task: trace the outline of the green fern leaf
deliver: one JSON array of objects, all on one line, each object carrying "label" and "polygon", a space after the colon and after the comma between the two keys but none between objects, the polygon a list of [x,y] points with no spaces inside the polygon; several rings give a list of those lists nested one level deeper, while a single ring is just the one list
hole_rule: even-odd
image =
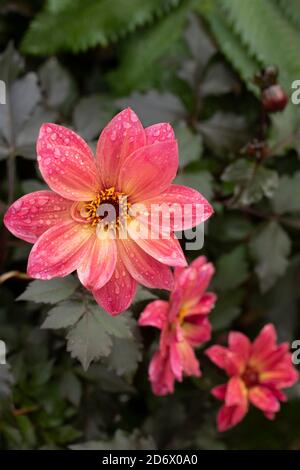
[{"label": "green fern leaf", "polygon": [[175,42],[182,36],[183,29],[186,23],[187,13],[192,7],[194,0],[185,0],[180,6],[153,26],[140,34],[137,41],[136,37],[126,44],[123,50],[121,63],[119,68],[110,73],[108,78],[111,85],[118,94],[126,94],[135,89],[143,90],[148,83],[154,74],[159,74],[160,70],[158,62],[170,49]]},{"label": "green fern leaf", "polygon": [[248,49],[242,44],[239,36],[231,29],[229,24],[216,3],[205,4],[200,3],[198,10],[204,17],[208,23],[215,38],[221,50],[225,56],[241,76],[248,88],[253,92],[257,94],[258,92],[252,81],[254,75],[260,67],[261,65],[250,53]]},{"label": "green fern leaf", "polygon": [[273,2],[277,3],[283,15],[285,15],[288,19],[296,28],[300,28],[300,0],[273,0]]},{"label": "green fern leaf", "polygon": [[48,0],[46,7],[33,21],[22,42],[22,48],[24,52],[37,55],[50,54],[63,50],[78,52],[97,45],[105,46],[109,43],[114,41],[140,26],[150,22],[156,17],[163,15],[179,4],[180,0],[84,0],[61,0]]},{"label": "green fern leaf", "polygon": [[288,91],[290,89],[291,83],[295,78],[300,76],[299,50],[300,36],[299,32],[293,27],[282,13],[276,4],[271,0],[218,0],[234,31],[240,36],[243,43],[256,58],[264,64],[272,64],[277,66],[280,71],[280,80]]}]

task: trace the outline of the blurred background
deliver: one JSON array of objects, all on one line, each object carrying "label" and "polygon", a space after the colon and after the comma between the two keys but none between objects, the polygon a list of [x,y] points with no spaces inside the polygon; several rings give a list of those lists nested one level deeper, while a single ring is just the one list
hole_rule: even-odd
[{"label": "blurred background", "polygon": [[[212,288],[218,295],[218,302],[211,316],[214,342],[223,343],[229,330],[238,329],[253,338],[264,324],[271,321],[277,326],[279,339],[291,342],[300,337],[299,321],[300,243],[300,106],[297,94],[300,77],[300,0],[46,0],[0,1],[0,79],[6,83],[6,104],[0,104],[0,205],[1,219],[9,204],[22,195],[45,187],[37,168],[35,144],[40,125],[48,121],[70,126],[94,147],[102,127],[122,108],[131,106],[145,125],[163,121],[172,122],[180,147],[180,170],[176,181],[198,189],[214,205],[215,215],[206,226],[204,250],[186,253],[189,260],[204,253],[217,266]],[[133,334],[132,338],[114,336],[108,324],[96,340],[110,345],[85,357],[73,350],[71,342],[75,327],[69,324],[43,324],[49,309],[63,309],[61,302],[69,301],[79,287],[72,276],[55,283],[30,283],[26,275],[26,264],[30,245],[13,237],[2,225],[0,249],[0,338],[7,346],[7,365],[0,365],[0,448],[5,449],[75,448],[174,449],[300,449],[300,389],[297,385],[289,391],[289,400],[272,423],[253,408],[239,427],[223,434],[217,434],[215,420],[219,403],[208,393],[213,386],[223,381],[224,376],[199,353],[204,377],[186,380],[176,386],[175,395],[162,398],[153,396],[147,378],[147,368],[158,339],[156,332],[150,328],[138,331],[135,319],[148,301],[166,293],[140,290],[131,311],[124,314]]]}]

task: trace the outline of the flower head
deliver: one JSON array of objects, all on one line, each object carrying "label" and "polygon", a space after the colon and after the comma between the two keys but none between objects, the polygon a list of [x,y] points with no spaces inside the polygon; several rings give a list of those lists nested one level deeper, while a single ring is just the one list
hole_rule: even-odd
[{"label": "flower head", "polygon": [[261,410],[268,419],[273,419],[280,408],[280,401],[286,401],[286,397],[282,390],[293,385],[298,379],[298,374],[292,363],[291,355],[288,351],[289,347],[288,343],[277,344],[276,330],[272,324],[266,324],[252,344],[244,334],[232,331],[229,335],[229,343],[228,348],[217,345],[212,346],[205,351],[208,356],[218,367],[224,369],[229,378],[228,383],[214,387],[211,392],[215,397],[225,402],[218,414],[217,422],[219,431],[224,431],[238,424],[244,417],[248,411],[250,403]]},{"label": "flower head", "polygon": [[200,376],[199,363],[194,353],[194,349],[210,339],[211,331],[208,315],[214,306],[216,298],[215,294],[206,291],[214,272],[213,264],[207,262],[206,258],[202,256],[193,261],[188,268],[175,268],[175,286],[168,301],[157,300],[148,304],[139,319],[139,326],[154,326],[161,330],[159,349],[154,355],[149,367],[149,376],[153,391],[157,395],[164,395],[174,392],[174,380],[182,381],[183,375],[192,376]]},{"label": "flower head", "polygon": [[[172,127],[166,123],[157,124],[144,129],[136,114],[130,109],[126,109],[114,117],[104,129],[98,141],[95,158],[86,142],[70,129],[54,124],[44,124],[41,128],[37,143],[38,164],[44,179],[52,191],[38,191],[22,197],[9,208],[4,219],[5,225],[15,236],[34,244],[28,260],[28,273],[32,278],[48,279],[65,276],[76,270],[83,285],[92,291],[97,302],[111,314],[117,314],[125,310],[133,300],[137,283],[154,288],[172,289],[173,276],[169,266],[186,266],[186,261],[178,241],[173,234],[174,230],[191,228],[207,219],[212,213],[212,208],[203,196],[193,189],[171,184],[178,170],[178,150]],[[152,205],[156,206],[163,203],[167,209],[173,205],[180,209],[187,205],[191,208],[185,216],[171,217],[168,233],[165,222],[158,224],[149,217]]]}]

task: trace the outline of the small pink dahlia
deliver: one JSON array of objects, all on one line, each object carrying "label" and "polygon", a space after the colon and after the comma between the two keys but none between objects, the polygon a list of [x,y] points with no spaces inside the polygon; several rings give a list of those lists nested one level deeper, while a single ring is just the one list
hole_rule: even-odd
[{"label": "small pink dahlia", "polygon": [[298,373],[293,365],[288,343],[277,344],[277,335],[273,324],[267,324],[252,343],[244,334],[232,331],[229,335],[229,344],[228,348],[216,344],[206,350],[207,356],[219,367],[224,369],[229,378],[228,383],[212,388],[212,394],[218,399],[224,401],[224,405],[220,409],[217,420],[218,430],[225,431],[239,423],[247,413],[251,404],[260,409],[268,419],[274,419],[275,415],[280,409],[280,402],[286,401],[286,397],[282,390],[295,384],[298,380]]},{"label": "small pink dahlia", "polygon": [[202,256],[194,260],[188,268],[175,268],[175,285],[170,297],[170,302],[159,300],[149,303],[139,318],[139,326],[153,326],[161,329],[159,348],[152,358],[149,368],[149,377],[152,387],[153,393],[157,395],[165,395],[174,392],[174,386],[175,380],[182,381],[183,375],[192,376],[200,376],[199,363],[194,353],[194,349],[210,339],[211,333],[211,327],[207,316],[213,308],[216,300],[215,294],[206,291],[214,272],[213,264],[207,262],[206,258]]},{"label": "small pink dahlia", "polygon": [[[173,233],[174,229],[188,229],[206,220],[214,211],[203,196],[193,189],[171,184],[178,170],[178,150],[172,127],[167,123],[160,123],[144,129],[136,114],[130,109],[126,109],[113,118],[100,135],[95,156],[85,141],[68,128],[53,124],[44,124],[41,128],[37,143],[38,164],[44,179],[52,191],[39,191],[23,196],[8,209],[4,219],[5,225],[15,236],[34,244],[28,260],[28,273],[32,278],[48,279],[65,276],[76,270],[83,285],[92,292],[97,302],[113,316],[127,309],[134,297],[137,283],[153,288],[171,289],[173,285],[173,276],[169,266],[185,266],[186,262],[179,243]],[[181,208],[187,205],[192,208],[179,218],[169,217],[169,233],[164,222],[158,225],[148,217],[152,207],[163,203],[166,209],[172,205]],[[150,235],[145,236],[145,229],[153,229]],[[201,206],[201,211],[194,211]],[[113,209],[114,217],[109,209]]]}]

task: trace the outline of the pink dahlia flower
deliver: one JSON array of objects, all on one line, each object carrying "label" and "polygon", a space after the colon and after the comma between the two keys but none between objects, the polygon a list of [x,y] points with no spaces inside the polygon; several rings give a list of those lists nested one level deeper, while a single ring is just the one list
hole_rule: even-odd
[{"label": "pink dahlia flower", "polygon": [[[32,278],[48,279],[65,276],[76,270],[83,285],[92,291],[97,302],[112,315],[119,314],[129,306],[135,294],[137,282],[149,287],[171,289],[173,285],[173,276],[169,266],[184,266],[186,261],[178,241],[173,234],[174,230],[190,228],[207,219],[212,213],[212,208],[203,196],[193,189],[171,184],[178,170],[178,150],[172,127],[166,123],[157,124],[144,129],[136,114],[131,109],[125,109],[111,120],[99,137],[95,158],[87,143],[71,130],[55,124],[44,124],[41,128],[37,143],[38,164],[44,179],[52,191],[38,191],[20,198],[8,210],[4,219],[5,225],[15,236],[34,244],[28,260],[28,273]],[[186,205],[192,208],[183,218],[171,217],[169,234],[163,223],[158,226],[147,219],[151,205],[162,204],[167,208],[174,204],[180,208]],[[142,235],[145,227],[154,229],[156,237]],[[201,207],[200,215],[195,209]],[[109,208],[114,209],[114,218]]]},{"label": "pink dahlia flower", "polygon": [[229,348],[217,345],[212,346],[205,351],[208,356],[218,367],[224,369],[229,378],[228,383],[214,387],[211,392],[216,398],[225,402],[218,414],[217,423],[219,431],[224,431],[238,424],[244,417],[248,411],[250,403],[261,410],[267,418],[272,420],[280,408],[280,401],[286,401],[286,397],[282,390],[295,384],[298,379],[298,373],[293,365],[288,343],[277,344],[276,330],[272,324],[266,324],[252,344],[244,334],[232,331],[229,335]]},{"label": "pink dahlia flower", "polygon": [[214,306],[216,299],[215,294],[206,291],[214,272],[213,264],[207,262],[206,258],[202,256],[194,260],[188,268],[175,268],[175,286],[168,301],[157,300],[148,304],[139,319],[139,326],[154,326],[161,330],[159,349],[154,355],[149,367],[149,378],[151,382],[153,392],[157,395],[165,395],[174,392],[174,386],[175,380],[182,381],[183,375],[192,376],[201,376],[199,364],[193,349],[210,339],[211,333],[211,327],[208,319],[208,315]]}]

